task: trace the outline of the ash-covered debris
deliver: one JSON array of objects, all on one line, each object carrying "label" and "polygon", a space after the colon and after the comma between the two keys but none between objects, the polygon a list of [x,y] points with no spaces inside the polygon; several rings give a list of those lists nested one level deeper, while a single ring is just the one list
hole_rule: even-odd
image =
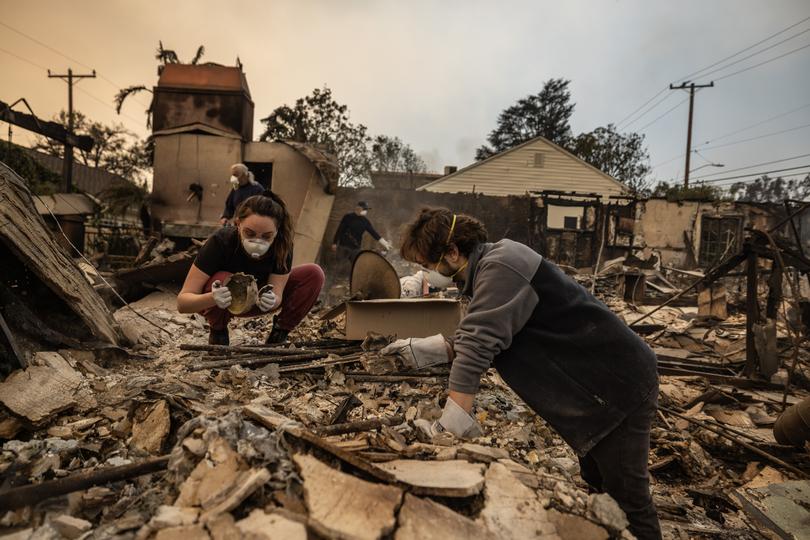
[{"label": "ash-covered debris", "polygon": [[[136,356],[85,351],[46,353],[30,367],[57,370],[66,393],[49,396],[59,405],[33,411],[30,418],[10,400],[0,411],[1,526],[23,538],[380,538],[480,537],[485,538],[630,538],[625,515],[608,495],[588,494],[574,452],[492,372],[487,373],[476,401],[476,418],[485,433],[476,439],[426,438],[414,422],[438,418],[446,396],[448,369],[443,365],[416,372],[375,353],[392,339],[378,336],[362,344],[339,339],[343,315],[327,322],[310,315],[283,346],[263,346],[266,329],[263,319],[239,320],[231,329],[231,347],[206,346],[203,321],[174,312],[171,292],[149,296],[136,309],[160,329],[137,316],[128,320],[142,329]],[[730,316],[722,321],[698,316],[696,307],[664,307],[648,318],[647,340],[659,356],[660,410],[651,435],[650,467],[653,493],[666,538],[757,538],[769,528],[754,517],[756,501],[775,496],[766,490],[805,479],[808,448],[781,445],[773,437],[773,426],[785,405],[799,403],[808,396],[802,376],[808,360],[807,350],[800,349],[789,392],[784,393],[792,351],[787,329],[781,320],[776,333],[783,367],[769,380],[742,377],[745,354],[745,318],[730,300]],[[611,288],[601,297],[630,323],[655,307],[625,302]],[[52,482],[102,474],[123,471],[115,480],[86,484],[67,492],[52,489]],[[8,495],[27,485],[47,488],[31,505],[19,506]],[[22,369],[0,383],[0,397],[7,385],[20,385]],[[128,469],[148,462],[155,465],[146,474],[128,475]]]}]

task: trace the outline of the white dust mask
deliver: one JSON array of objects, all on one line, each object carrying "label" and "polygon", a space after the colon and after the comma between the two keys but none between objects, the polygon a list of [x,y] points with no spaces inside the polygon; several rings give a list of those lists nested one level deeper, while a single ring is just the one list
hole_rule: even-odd
[{"label": "white dust mask", "polygon": [[248,239],[242,238],[242,244],[244,249],[252,258],[257,259],[266,254],[269,249],[271,242],[261,239]]},{"label": "white dust mask", "polygon": [[453,281],[450,276],[446,276],[442,274],[435,270],[431,270],[427,272],[427,280],[430,286],[436,288],[442,289],[447,288],[453,285]]}]

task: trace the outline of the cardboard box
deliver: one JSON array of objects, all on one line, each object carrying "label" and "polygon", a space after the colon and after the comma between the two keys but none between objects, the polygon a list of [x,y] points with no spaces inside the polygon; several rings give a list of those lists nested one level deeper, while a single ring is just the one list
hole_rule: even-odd
[{"label": "cardboard box", "polygon": [[451,299],[400,298],[402,299],[392,299],[353,301],[347,303],[346,322],[346,337],[351,340],[363,340],[370,331],[386,335],[395,335],[399,338],[416,337],[425,337],[441,333],[446,336],[451,336],[455,331],[461,319],[461,305],[459,301]]}]

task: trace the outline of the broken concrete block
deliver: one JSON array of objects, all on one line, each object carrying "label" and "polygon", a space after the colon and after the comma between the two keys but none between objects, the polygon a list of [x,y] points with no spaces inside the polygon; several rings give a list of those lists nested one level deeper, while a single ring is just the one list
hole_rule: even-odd
[{"label": "broken concrete block", "polygon": [[200,521],[205,523],[214,517],[224,512],[229,512],[237,507],[255,491],[267,483],[271,476],[271,472],[264,468],[247,471],[242,471],[233,484],[233,486],[217,504],[204,512],[200,517]]},{"label": "broken concrete block", "polygon": [[161,530],[154,536],[154,540],[211,540],[206,530],[201,525],[190,525],[185,526],[166,528]]},{"label": "broken concrete block", "polygon": [[540,484],[537,474],[528,468],[510,459],[499,459],[498,462],[502,464],[519,480],[528,487],[532,489],[537,489]]},{"label": "broken concrete block", "polygon": [[557,533],[562,540],[579,540],[583,539],[594,540],[607,540],[610,536],[608,532],[602,527],[582,517],[572,514],[563,513],[553,509],[548,510],[548,518],[555,526]]},{"label": "broken concrete block", "polygon": [[413,494],[452,497],[467,497],[480,493],[484,483],[483,475],[485,466],[481,464],[471,463],[465,460],[437,461],[403,460],[394,460],[378,464],[380,468],[391,473],[400,481],[411,486]]},{"label": "broken concrete block", "polygon": [[241,532],[245,540],[274,540],[278,539],[291,540],[307,540],[307,533],[305,525],[301,523],[277,514],[268,514],[261,510],[255,509],[247,518],[243,519],[236,523],[239,532]]},{"label": "broken concrete block", "polygon": [[43,422],[53,415],[75,406],[79,403],[79,390],[84,378],[79,372],[75,371],[61,355],[53,353],[37,353],[27,369],[13,372],[0,386],[0,401],[14,413],[26,418],[35,424]]},{"label": "broken concrete block", "polygon": [[764,527],[770,530],[779,538],[810,538],[808,526],[810,522],[810,480],[799,480],[767,485],[754,489],[739,488],[732,493],[742,507],[743,511]]},{"label": "broken concrete block", "polygon": [[532,539],[559,540],[556,529],[534,492],[522,483],[501,463],[492,463],[486,473],[485,496],[485,505],[478,519],[487,529],[499,538],[508,539]]},{"label": "broken concrete block", "polygon": [[472,520],[453,511],[441,504],[425,499],[406,494],[404,503],[400,510],[398,520],[399,526],[394,537],[395,540],[444,540],[450,538],[464,538],[468,540],[495,540],[495,536]]},{"label": "broken concrete block", "polygon": [[136,414],[135,422],[132,427],[132,438],[130,444],[131,447],[151,454],[159,454],[168,435],[171,427],[170,412],[168,404],[163,400],[159,400],[153,404],[143,408]]},{"label": "broken concrete block", "polygon": [[212,540],[243,540],[243,535],[236,526],[233,516],[229,513],[222,513],[212,518],[206,523],[206,527]]},{"label": "broken concrete block", "polygon": [[458,449],[459,457],[466,457],[474,461],[485,463],[490,463],[497,460],[510,458],[507,450],[471,443],[465,443]]},{"label": "broken concrete block", "polygon": [[771,484],[777,484],[782,483],[788,480],[787,477],[777,470],[769,466],[766,466],[748,482],[742,486],[742,488],[749,489],[753,489],[765,487]]},{"label": "broken concrete block", "polygon": [[624,512],[619,506],[617,502],[609,495],[605,493],[599,494],[591,494],[588,498],[588,515],[595,521],[614,531],[620,531],[626,528],[629,523]]},{"label": "broken concrete block", "polygon": [[194,524],[197,520],[199,514],[199,510],[195,508],[163,505],[158,507],[157,511],[148,524],[153,528],[158,529],[190,525]]},{"label": "broken concrete block", "polygon": [[402,492],[399,488],[369,482],[335,470],[309,455],[298,454],[293,457],[304,480],[304,494],[311,524],[319,534],[330,537],[369,539],[377,539],[393,531],[396,521],[395,512],[402,500]]},{"label": "broken concrete block", "polygon": [[51,526],[59,532],[63,536],[71,540],[77,538],[92,528],[92,524],[85,520],[66,515],[61,515],[56,518],[50,520]]}]

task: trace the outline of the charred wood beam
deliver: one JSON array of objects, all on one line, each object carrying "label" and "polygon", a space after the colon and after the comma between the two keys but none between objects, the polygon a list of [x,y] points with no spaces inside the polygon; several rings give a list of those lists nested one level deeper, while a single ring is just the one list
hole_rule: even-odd
[{"label": "charred wood beam", "polygon": [[223,360],[218,360],[207,362],[201,362],[188,367],[192,371],[198,371],[208,369],[228,368],[235,365],[239,365],[244,367],[265,365],[273,363],[286,363],[319,359],[334,355],[348,354],[359,352],[359,348],[355,346],[346,348],[323,351],[303,351],[289,354],[290,350],[286,350],[288,354],[284,355],[270,356],[260,356],[236,357]]},{"label": "charred wood beam", "polygon": [[753,329],[754,325],[760,323],[760,313],[758,297],[758,282],[757,269],[758,255],[752,250],[747,253],[747,282],[746,305],[746,360],[745,373],[750,376],[757,373],[759,364],[758,356],[755,345],[755,341]]},{"label": "charred wood beam", "polygon": [[19,367],[23,369],[27,367],[27,362],[24,355],[17,344],[16,339],[3,317],[2,312],[0,312],[0,329],[5,337],[11,352]]},{"label": "charred wood beam", "polygon": [[52,329],[40,318],[15,294],[13,290],[4,283],[0,281],[0,302],[4,307],[6,313],[11,312],[15,314],[13,321],[16,328],[37,339],[51,345],[60,345],[72,348],[82,348],[79,341]]},{"label": "charred wood beam", "polygon": [[724,429],[696,419],[667,408],[659,406],[659,410],[687,421],[730,440],[754,453],[795,474],[800,478],[806,478],[809,476],[805,472],[767,452],[731,434]]},{"label": "charred wood beam", "polygon": [[351,394],[344,399],[336,409],[329,421],[328,424],[331,425],[341,424],[345,422],[348,415],[353,409],[363,404],[362,402],[355,394]]},{"label": "charred wood beam", "polygon": [[68,131],[61,125],[55,122],[40,119],[32,114],[23,113],[12,110],[9,104],[0,101],[0,120],[15,125],[44,136],[56,141],[78,148],[84,151],[90,151],[94,145],[94,141],[92,137],[84,135],[77,135]]},{"label": "charred wood beam", "polygon": [[35,504],[45,499],[63,495],[101,485],[136,477],[166,469],[169,459],[169,455],[154,458],[138,463],[81,472],[67,477],[35,484],[13,488],[0,492],[0,511],[11,510]]},{"label": "charred wood beam", "polygon": [[321,427],[317,429],[317,434],[321,436],[328,436],[368,431],[381,428],[383,426],[394,426],[402,424],[405,420],[403,416],[399,415],[390,417],[370,419],[353,422],[343,423]]}]

